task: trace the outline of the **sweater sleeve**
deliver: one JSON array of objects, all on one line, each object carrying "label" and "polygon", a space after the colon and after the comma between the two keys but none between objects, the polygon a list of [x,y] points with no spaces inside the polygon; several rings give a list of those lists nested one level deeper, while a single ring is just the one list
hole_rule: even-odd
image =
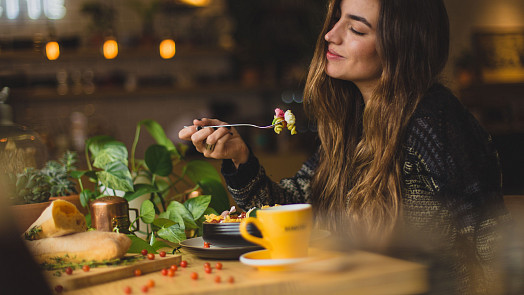
[{"label": "sweater sleeve", "polygon": [[258,160],[251,151],[247,162],[241,165],[236,169],[231,160],[224,160],[222,164],[222,172],[229,190],[233,198],[239,207],[245,210],[255,207],[260,207],[264,205],[303,203],[310,203],[310,199],[311,192],[310,183],[317,165],[318,165],[318,156],[316,153],[304,163],[296,174],[290,178],[283,179],[278,183],[271,180],[266,174],[264,168],[259,164]]},{"label": "sweater sleeve", "polygon": [[[425,185],[422,191],[426,191],[441,212],[450,218],[449,223],[432,224],[435,219],[427,219],[419,227],[449,228],[449,235],[444,242],[448,244],[456,260],[459,283],[465,292],[487,291],[496,277],[495,263],[501,242],[504,227],[510,219],[503,202],[501,186],[501,177],[497,154],[490,137],[472,116],[454,99],[444,99],[432,97],[413,118],[408,129],[406,161],[410,167],[418,167],[415,172]],[[407,196],[412,204],[420,203],[415,200],[419,197]],[[406,179],[413,178],[407,173]],[[408,183],[406,191],[411,191]]]}]

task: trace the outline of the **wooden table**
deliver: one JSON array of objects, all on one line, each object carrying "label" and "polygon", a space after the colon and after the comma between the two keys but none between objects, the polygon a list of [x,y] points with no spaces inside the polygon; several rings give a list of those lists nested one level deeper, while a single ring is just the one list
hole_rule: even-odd
[{"label": "wooden table", "polygon": [[[261,294],[377,294],[419,294],[427,290],[427,271],[423,265],[362,251],[355,251],[347,253],[335,253],[334,259],[314,262],[284,271],[262,271],[235,260],[204,260],[186,252],[182,252],[182,259],[188,261],[188,268],[179,267],[174,277],[164,276],[158,271],[140,276],[124,279],[64,293],[70,295],[102,295],[106,294],[111,295],[124,294],[124,288],[128,286],[132,288],[132,294],[143,294],[142,287],[151,279],[156,285],[148,290],[147,294],[204,294],[208,295]],[[212,274],[207,274],[204,270],[204,262],[209,262],[212,267]],[[192,272],[197,272],[199,277],[196,281],[189,277]],[[215,269],[216,262],[221,262],[223,266],[222,270]],[[215,276],[220,276],[221,282],[215,283]],[[227,282],[230,276],[234,277],[234,283]]]}]

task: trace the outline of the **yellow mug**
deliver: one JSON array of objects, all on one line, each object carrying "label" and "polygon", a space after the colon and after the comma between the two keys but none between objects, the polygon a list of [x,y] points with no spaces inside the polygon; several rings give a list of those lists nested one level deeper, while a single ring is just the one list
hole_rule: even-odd
[{"label": "yellow mug", "polygon": [[[307,257],[312,227],[312,208],[310,204],[292,204],[272,207],[258,210],[256,214],[257,218],[251,217],[242,220],[240,224],[240,232],[243,238],[253,243],[261,245],[268,250],[272,259],[283,259]],[[255,237],[247,232],[247,225],[252,222],[259,230],[262,234],[262,238]]]}]

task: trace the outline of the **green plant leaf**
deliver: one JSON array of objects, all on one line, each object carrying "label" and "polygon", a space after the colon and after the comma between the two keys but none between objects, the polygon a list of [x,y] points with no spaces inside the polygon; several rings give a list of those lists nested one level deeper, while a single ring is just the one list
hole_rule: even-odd
[{"label": "green plant leaf", "polygon": [[185,229],[194,229],[199,227],[195,224],[195,220],[192,214],[191,213],[184,205],[177,201],[172,201],[168,206],[166,211],[170,211],[170,217],[169,219],[173,220],[174,216],[178,216],[181,217],[185,225]]},{"label": "green plant leaf", "polygon": [[157,240],[153,243],[152,247],[157,251],[163,248],[174,248],[172,247],[166,243],[162,241]]},{"label": "green plant leaf", "polygon": [[224,187],[221,181],[219,180],[208,178],[204,178],[198,183],[202,189],[203,194],[210,195],[212,196],[209,206],[213,208],[218,212],[222,212],[230,209],[230,204],[227,192]]},{"label": "green plant leaf", "polygon": [[221,177],[217,171],[214,166],[212,166],[209,162],[202,160],[194,160],[188,162],[184,168],[184,172],[193,182],[198,183],[203,179],[207,178],[214,179],[221,182]]},{"label": "green plant leaf", "polygon": [[97,157],[99,153],[104,147],[106,143],[116,140],[113,137],[104,135],[99,135],[101,136],[95,136],[90,138],[86,140],[86,146],[90,152],[93,157]]},{"label": "green plant leaf", "polygon": [[152,246],[153,246],[156,241],[157,241],[155,236],[154,234],[152,235],[151,236],[149,244]]},{"label": "green plant leaf", "polygon": [[157,143],[166,147],[169,152],[173,153],[179,157],[180,156],[173,143],[166,135],[161,125],[155,121],[150,119],[146,119],[139,122],[138,125],[143,126],[147,129],[150,134]]},{"label": "green plant leaf", "polygon": [[86,209],[89,204],[90,200],[95,199],[96,197],[96,193],[88,189],[86,189],[81,192],[80,192],[79,196],[81,204]]},{"label": "green plant leaf", "polygon": [[211,195],[200,195],[200,196],[193,198],[189,199],[183,204],[189,211],[192,215],[194,220],[198,220],[203,214],[208,207],[212,198],[211,199]]},{"label": "green plant leaf", "polygon": [[87,171],[75,170],[70,172],[70,176],[75,179],[79,179],[84,175],[90,171]]},{"label": "green plant leaf", "polygon": [[159,192],[163,193],[164,194],[168,193],[170,188],[171,188],[169,182],[164,179],[158,178],[155,180],[155,184],[157,187]]},{"label": "green plant leaf", "polygon": [[154,205],[150,200],[146,200],[142,202],[140,210],[140,217],[143,222],[147,224],[152,224],[155,218],[155,212]]},{"label": "green plant leaf", "polygon": [[167,228],[163,228],[161,229],[157,232],[158,236],[162,238],[171,242],[178,243],[179,243],[187,238],[186,237],[185,230],[181,228],[179,224],[175,224]]},{"label": "green plant leaf", "polygon": [[134,186],[134,190],[130,192],[126,192],[124,196],[125,199],[129,202],[143,195],[150,194],[159,190],[152,185],[148,184],[135,184]]},{"label": "green plant leaf", "polygon": [[[156,220],[162,219],[166,219],[170,220],[174,224],[179,224],[180,228],[185,230],[185,224],[183,219],[180,215],[173,211],[163,211],[165,212],[160,213],[158,218]],[[163,227],[168,227],[167,222],[166,225]],[[170,227],[173,224],[169,224]]]},{"label": "green plant leaf", "polygon": [[153,225],[158,226],[156,227],[162,228],[169,227],[175,224],[177,224],[177,222],[171,220],[166,218],[158,217],[160,218],[156,218],[153,222]]},{"label": "green plant leaf", "polygon": [[152,173],[161,176],[167,176],[171,173],[172,169],[172,164],[169,152],[165,146],[160,145],[152,145],[146,150],[145,155],[145,161],[147,166]]},{"label": "green plant leaf", "polygon": [[139,253],[144,249],[148,250],[148,252],[152,253],[156,253],[156,249],[150,245],[144,240],[132,234],[128,234],[130,235],[126,235],[131,239],[132,242],[130,247],[127,252],[128,253]]},{"label": "green plant leaf", "polygon": [[128,154],[126,146],[122,142],[114,141],[106,143],[96,156],[93,156],[94,160],[93,162],[93,166],[102,169],[107,169],[106,167],[111,164],[115,162],[122,162],[126,167],[128,164]]},{"label": "green plant leaf", "polygon": [[99,181],[107,188],[116,190],[120,190],[126,192],[133,191],[134,187],[133,186],[132,177],[130,173],[129,168],[122,162],[117,161],[111,163],[106,166],[104,171],[100,171],[96,172]]}]

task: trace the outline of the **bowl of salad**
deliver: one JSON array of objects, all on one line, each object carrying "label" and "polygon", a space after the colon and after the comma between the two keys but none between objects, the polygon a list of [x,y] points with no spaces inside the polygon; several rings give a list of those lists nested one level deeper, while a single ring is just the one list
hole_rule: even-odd
[{"label": "bowl of salad", "polygon": [[[246,247],[259,246],[250,242],[249,242],[242,237],[240,233],[239,227],[241,220],[249,216],[252,210],[245,212],[238,212],[234,206],[228,211],[224,211],[221,215],[211,214],[205,216],[206,220],[203,224],[203,233],[202,238],[207,245],[212,245],[216,247]],[[248,232],[254,236],[261,237],[261,234],[257,227],[250,223],[247,227]]]}]

